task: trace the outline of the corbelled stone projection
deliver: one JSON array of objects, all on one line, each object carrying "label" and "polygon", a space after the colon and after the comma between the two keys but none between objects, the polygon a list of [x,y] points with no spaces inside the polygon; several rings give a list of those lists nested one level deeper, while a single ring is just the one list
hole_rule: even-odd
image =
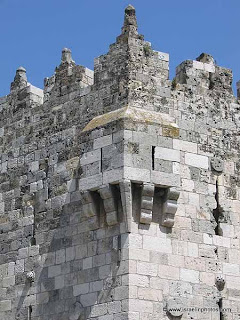
[{"label": "corbelled stone projection", "polygon": [[17,70],[9,95],[0,99],[0,320],[113,320],[222,319],[239,320],[240,306],[240,167],[239,100],[232,92],[232,72],[228,69],[218,66],[210,55],[203,53],[195,61],[187,60],[178,66],[174,80],[169,80],[169,57],[167,53],[154,51],[149,43],[138,33],[135,8],[127,6],[121,34],[111,46],[108,53],[95,59],[94,72],[73,62],[70,49],[63,49],[61,63],[50,78],[45,79],[43,91],[28,83],[26,71],[22,66]]}]

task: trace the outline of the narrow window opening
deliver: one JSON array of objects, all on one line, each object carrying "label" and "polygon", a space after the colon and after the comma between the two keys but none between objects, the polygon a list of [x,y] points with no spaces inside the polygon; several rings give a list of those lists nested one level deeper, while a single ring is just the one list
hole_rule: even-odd
[{"label": "narrow window opening", "polygon": [[217,205],[215,209],[213,211],[213,215],[217,225],[216,224],[215,230],[215,234],[221,236],[222,236],[221,227],[220,229],[220,224],[222,216],[222,209],[219,202],[219,189],[218,182],[216,179],[216,191],[215,198]]},{"label": "narrow window opening", "polygon": [[94,207],[94,210],[96,213],[99,225],[100,227],[102,213],[103,201],[100,196],[100,194],[96,191],[90,191],[92,198],[92,203]]},{"label": "narrow window opening", "polygon": [[36,229],[35,231],[36,227],[36,221],[35,212],[33,212],[33,230],[32,239],[31,237],[30,245],[32,246],[36,245],[36,239],[35,234],[36,236]]},{"label": "narrow window opening", "polygon": [[28,308],[28,320],[32,320],[32,307],[31,304]]},{"label": "narrow window opening", "polygon": [[118,257],[117,266],[120,266],[121,256],[121,235],[119,235],[118,238]]},{"label": "narrow window opening", "polygon": [[153,146],[152,147],[152,170],[155,170],[155,148],[157,147]]},{"label": "narrow window opening", "polygon": [[220,315],[219,319],[221,320],[224,320],[222,309],[222,298],[220,298],[217,304],[218,304],[219,310],[219,317]]},{"label": "narrow window opening", "polygon": [[100,168],[100,172],[104,171],[103,170],[103,154],[102,147],[100,151],[101,153],[101,157]]}]

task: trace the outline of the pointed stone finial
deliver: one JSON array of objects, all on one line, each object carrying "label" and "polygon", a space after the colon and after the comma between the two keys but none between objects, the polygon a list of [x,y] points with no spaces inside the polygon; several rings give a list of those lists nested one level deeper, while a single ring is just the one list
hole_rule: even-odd
[{"label": "pointed stone finial", "polygon": [[16,71],[15,79],[20,79],[22,81],[27,81],[26,70],[24,67],[20,66]]},{"label": "pointed stone finial", "polygon": [[27,86],[27,82],[26,69],[21,66],[16,70],[16,76],[15,74],[14,80],[11,84],[11,91],[15,89],[21,89]]},{"label": "pointed stone finial", "polygon": [[20,66],[17,70],[16,72],[21,73],[26,73],[26,69],[24,67]]},{"label": "pointed stone finial", "polygon": [[61,63],[65,63],[65,62],[69,63],[74,62],[72,58],[72,54],[70,49],[66,48],[65,47],[62,51]]},{"label": "pointed stone finial", "polygon": [[135,9],[130,3],[125,9],[125,13],[130,14],[134,14],[135,16]]},{"label": "pointed stone finial", "polygon": [[137,25],[136,12],[135,8],[131,5],[128,5],[125,10],[124,24],[122,28],[122,34],[124,34],[128,33],[129,35],[133,35],[133,36],[138,34],[137,29]]}]

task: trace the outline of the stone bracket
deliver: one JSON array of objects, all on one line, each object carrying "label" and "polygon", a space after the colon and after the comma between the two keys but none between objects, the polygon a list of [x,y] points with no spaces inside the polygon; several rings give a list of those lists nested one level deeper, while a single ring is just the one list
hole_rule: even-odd
[{"label": "stone bracket", "polygon": [[152,221],[153,201],[154,195],[154,184],[149,184],[143,183],[142,188],[141,207],[140,218],[140,222],[146,224],[150,224]]},{"label": "stone bracket", "polygon": [[[86,191],[82,192],[82,208],[84,216],[88,218],[95,216],[97,216],[101,206],[100,203],[102,203],[102,206],[106,215],[106,223],[109,227],[115,225],[121,221],[121,209],[118,213],[119,200],[121,199],[122,212],[126,226],[126,232],[131,233],[131,228],[133,216],[133,209],[132,182],[129,180],[122,180],[115,186],[110,184],[104,185],[97,190],[91,191]],[[153,219],[153,210],[154,196],[160,197],[156,204],[158,203],[159,207],[160,220],[160,224],[165,227],[173,228],[175,215],[177,208],[177,203],[180,192],[174,187],[164,188],[160,188],[161,193],[155,191],[155,184],[151,183],[142,183],[140,185],[142,189],[141,191],[140,216],[140,223],[150,225]]]},{"label": "stone bracket", "polygon": [[91,191],[85,191],[81,193],[82,197],[82,208],[84,216],[89,218],[97,215],[97,207],[96,202]]},{"label": "stone bracket", "polygon": [[127,232],[131,232],[132,213],[132,188],[131,181],[129,180],[124,180],[120,182],[120,189],[121,197],[123,212],[126,223]]},{"label": "stone bracket", "polygon": [[117,206],[115,200],[114,193],[113,189],[111,185],[106,185],[108,186],[104,186],[98,190],[99,193],[102,200],[103,200],[103,204],[106,215],[106,222],[108,226],[111,226],[117,224],[118,222]]},{"label": "stone bracket", "polygon": [[180,192],[175,188],[173,187],[171,187],[167,189],[164,196],[163,197],[162,214],[162,218],[161,225],[167,227],[173,227],[175,214],[177,210],[177,201],[179,197]]}]

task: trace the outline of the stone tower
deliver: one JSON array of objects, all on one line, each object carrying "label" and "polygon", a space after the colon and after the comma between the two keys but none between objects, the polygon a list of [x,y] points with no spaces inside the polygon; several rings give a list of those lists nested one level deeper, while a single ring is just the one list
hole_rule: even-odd
[{"label": "stone tower", "polygon": [[169,56],[165,53],[154,51],[138,32],[135,10],[130,4],[125,10],[125,16],[121,34],[111,46],[108,53],[95,59],[94,72],[73,62],[70,49],[63,49],[61,62],[52,77],[45,79],[43,91],[28,83],[25,69],[21,67],[17,70],[9,95],[0,99],[0,320],[159,320],[176,319],[237,320],[240,312],[240,220],[239,101],[232,93],[232,75],[231,70],[218,66],[209,54],[201,54],[195,61],[187,60],[177,67],[175,79],[169,81]]}]

